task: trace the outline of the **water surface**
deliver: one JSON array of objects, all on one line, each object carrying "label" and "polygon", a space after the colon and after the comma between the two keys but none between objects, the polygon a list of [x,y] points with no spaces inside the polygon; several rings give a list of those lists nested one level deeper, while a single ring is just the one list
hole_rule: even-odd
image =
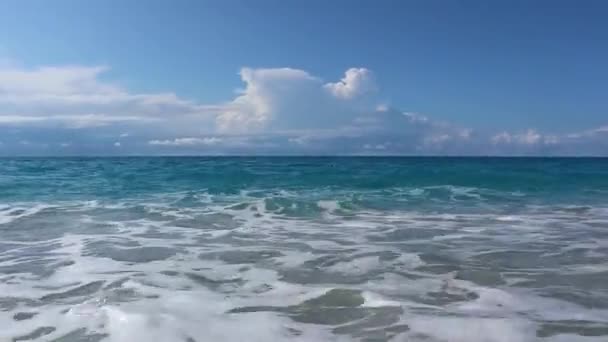
[{"label": "water surface", "polygon": [[32,158],[0,159],[0,341],[454,341],[458,342],[579,341],[608,341],[608,159],[473,158],[276,158]]}]

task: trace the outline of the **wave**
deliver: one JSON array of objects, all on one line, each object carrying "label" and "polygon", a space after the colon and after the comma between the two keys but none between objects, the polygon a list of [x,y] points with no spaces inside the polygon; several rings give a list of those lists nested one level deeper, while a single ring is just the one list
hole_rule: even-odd
[{"label": "wave", "polygon": [[183,342],[253,340],[349,341],[353,340],[464,341],[476,342],[582,340],[588,335],[608,336],[608,293],[605,288],[608,274],[602,265],[608,256],[608,209],[605,202],[553,197],[533,191],[443,184],[355,189],[347,186],[265,186],[252,183],[230,190],[198,186],[185,191],[160,189],[85,197],[6,202],[0,209],[0,333],[0,339],[85,340],[127,341],[153,339]]}]

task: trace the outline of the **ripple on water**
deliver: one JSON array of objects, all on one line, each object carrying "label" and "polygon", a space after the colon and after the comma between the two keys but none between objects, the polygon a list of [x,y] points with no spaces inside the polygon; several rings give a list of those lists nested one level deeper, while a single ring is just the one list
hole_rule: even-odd
[{"label": "ripple on water", "polygon": [[[607,338],[608,317],[608,270],[604,265],[608,235],[602,228],[606,213],[590,207],[557,209],[537,208],[490,212],[422,213],[395,206],[395,210],[363,209],[365,201],[315,197],[298,200],[299,193],[274,195],[269,201],[263,191],[254,194],[220,195],[222,203],[201,200],[194,193],[180,201],[169,195],[162,203],[125,203],[112,207],[102,203],[81,208],[56,206],[30,210],[25,205],[2,215],[9,217],[0,227],[0,289],[7,295],[0,298],[0,339],[73,342],[155,340],[199,342],[204,341],[271,340],[323,341],[327,340],[493,342],[563,341],[567,337]],[[443,188],[408,195],[419,199],[428,196],[453,197],[450,201],[469,203],[476,196],[491,196],[478,191]]]}]

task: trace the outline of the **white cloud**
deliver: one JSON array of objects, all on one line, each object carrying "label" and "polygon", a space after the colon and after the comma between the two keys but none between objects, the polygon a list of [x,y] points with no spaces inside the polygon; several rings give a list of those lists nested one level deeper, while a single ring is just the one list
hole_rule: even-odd
[{"label": "white cloud", "polygon": [[531,129],[529,129],[524,133],[516,136],[516,138],[520,143],[525,144],[531,145],[536,144],[540,141],[542,136],[535,130]]},{"label": "white cloud", "polygon": [[560,142],[560,138],[558,136],[554,135],[547,135],[543,137],[543,143],[547,145],[552,145],[557,144]]},{"label": "white cloud", "polygon": [[592,130],[596,133],[608,133],[608,126],[603,126],[598,128],[594,130]]},{"label": "white cloud", "polygon": [[550,143],[554,143],[559,139],[553,135],[545,137],[533,129],[529,129],[524,132],[517,133],[513,134],[507,132],[503,132],[496,135],[492,137],[491,141],[495,144],[513,144],[530,145],[534,145],[545,142]]},{"label": "white cloud", "polygon": [[591,138],[603,135],[604,134],[608,134],[608,126],[602,126],[596,128],[587,130],[580,132],[571,133],[566,135],[566,137],[572,139],[587,138]]},{"label": "white cloud", "polygon": [[160,146],[240,153],[314,153],[345,154],[370,153],[403,154],[471,154],[576,153],[580,151],[608,151],[608,126],[564,134],[547,133],[531,129],[516,132],[484,133],[415,112],[404,112],[387,105],[381,94],[373,73],[365,68],[349,68],[339,81],[328,82],[303,70],[288,68],[244,68],[239,72],[244,86],[234,98],[226,103],[206,105],[184,99],[171,92],[141,93],[129,91],[115,82],[106,81],[102,76],[109,69],[104,66],[71,66],[24,68],[14,63],[0,64],[0,129],[6,146],[19,146],[33,149],[42,146],[66,147],[66,134],[70,140],[69,150],[92,146],[98,149],[113,145],[123,149],[140,147],[153,152]]},{"label": "white cloud", "polygon": [[25,116],[17,115],[1,115],[0,118],[0,124],[9,124],[16,125],[45,121],[48,119],[45,117]]},{"label": "white cloud", "polygon": [[513,139],[511,134],[506,132],[502,132],[498,134],[497,134],[491,138],[492,143],[497,144],[505,143],[507,144],[511,143]]},{"label": "white cloud", "polygon": [[0,69],[0,98],[3,102],[18,101],[29,101],[46,98],[51,99],[62,97],[75,99],[81,96],[90,95],[94,95],[96,99],[101,95],[113,95],[124,94],[118,88],[97,83],[97,76],[108,68],[102,66],[90,67],[70,66],[72,67],[44,67],[31,70],[12,68],[9,67]]},{"label": "white cloud", "polygon": [[197,138],[193,137],[187,137],[183,138],[178,138],[170,140],[152,140],[148,142],[150,145],[171,146],[189,146],[204,145],[211,146],[219,144],[222,142],[222,138],[213,137]]},{"label": "white cloud", "polygon": [[217,126],[220,132],[246,132],[254,130],[261,130],[269,127],[271,123],[281,122],[284,117],[292,117],[305,114],[305,110],[310,107],[320,96],[319,90],[321,81],[304,71],[290,68],[262,69],[243,68],[239,74],[245,84],[245,88],[240,95],[224,107],[225,108],[216,118]]},{"label": "white cloud", "polygon": [[369,70],[365,68],[350,68],[345,72],[345,76],[339,81],[335,83],[328,83],[323,86],[337,98],[350,99],[361,96],[367,93],[374,92],[377,88],[373,73]]},{"label": "white cloud", "polygon": [[288,142],[295,144],[301,145],[305,145],[308,141],[310,139],[306,136],[297,136],[299,137],[288,138]]},{"label": "white cloud", "polygon": [[0,125],[11,125],[16,126],[38,124],[59,124],[67,128],[84,128],[105,126],[114,123],[133,121],[140,123],[160,121],[159,119],[142,116],[117,116],[101,114],[82,114],[80,115],[60,115],[38,116],[16,115],[0,115]]},{"label": "white cloud", "polygon": [[389,110],[389,109],[388,105],[384,104],[380,104],[376,106],[376,111],[379,112],[385,112]]},{"label": "white cloud", "polygon": [[371,71],[363,68],[347,70],[343,79],[335,83],[325,83],[319,78],[311,75],[305,71],[291,68],[259,69],[243,68],[240,73],[245,87],[238,97],[224,106],[224,110],[218,115],[216,121],[218,129],[221,133],[231,133],[280,131],[298,129],[333,128],[350,123],[355,117],[363,112],[371,112],[376,104],[372,103],[365,105],[361,102],[376,88]]},{"label": "white cloud", "polygon": [[410,120],[410,122],[417,123],[425,123],[429,121],[429,119],[425,116],[421,114],[413,112],[405,112],[402,114]]},{"label": "white cloud", "polygon": [[366,150],[375,150],[382,151],[387,149],[388,145],[390,145],[390,143],[386,143],[384,144],[367,144],[363,145],[363,148]]},{"label": "white cloud", "polygon": [[448,141],[452,138],[449,134],[439,134],[435,135],[432,135],[426,138],[425,139],[425,143],[430,144],[436,145],[438,144],[442,144]]},{"label": "white cloud", "polygon": [[200,108],[190,101],[181,99],[173,93],[133,94],[116,84],[101,81],[100,76],[110,68],[103,66],[86,67],[82,66],[63,66],[61,67],[43,67],[32,69],[9,67],[0,68],[0,103],[26,105],[38,104],[51,105],[77,105],[81,104],[92,105],[130,105],[153,111],[160,106],[178,107],[184,110],[195,110]]},{"label": "white cloud", "polygon": [[85,67],[81,66],[43,67],[28,69],[12,65],[0,66],[0,125],[26,125],[30,124],[55,126],[60,125],[71,128],[84,128],[102,126],[131,121],[141,123],[172,121],[172,125],[177,126],[190,127],[183,121],[209,124],[213,117],[212,112],[219,109],[213,106],[203,106],[181,98],[173,93],[131,93],[114,83],[100,80],[101,75],[109,69],[104,66]]}]

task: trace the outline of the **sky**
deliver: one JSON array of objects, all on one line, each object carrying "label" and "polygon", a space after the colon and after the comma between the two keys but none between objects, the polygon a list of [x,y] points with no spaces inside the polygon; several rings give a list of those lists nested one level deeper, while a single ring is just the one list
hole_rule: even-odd
[{"label": "sky", "polygon": [[604,1],[440,0],[333,0],[233,0],[197,1],[73,0],[39,1],[0,0],[0,155],[334,155],[608,155],[608,3]]}]

